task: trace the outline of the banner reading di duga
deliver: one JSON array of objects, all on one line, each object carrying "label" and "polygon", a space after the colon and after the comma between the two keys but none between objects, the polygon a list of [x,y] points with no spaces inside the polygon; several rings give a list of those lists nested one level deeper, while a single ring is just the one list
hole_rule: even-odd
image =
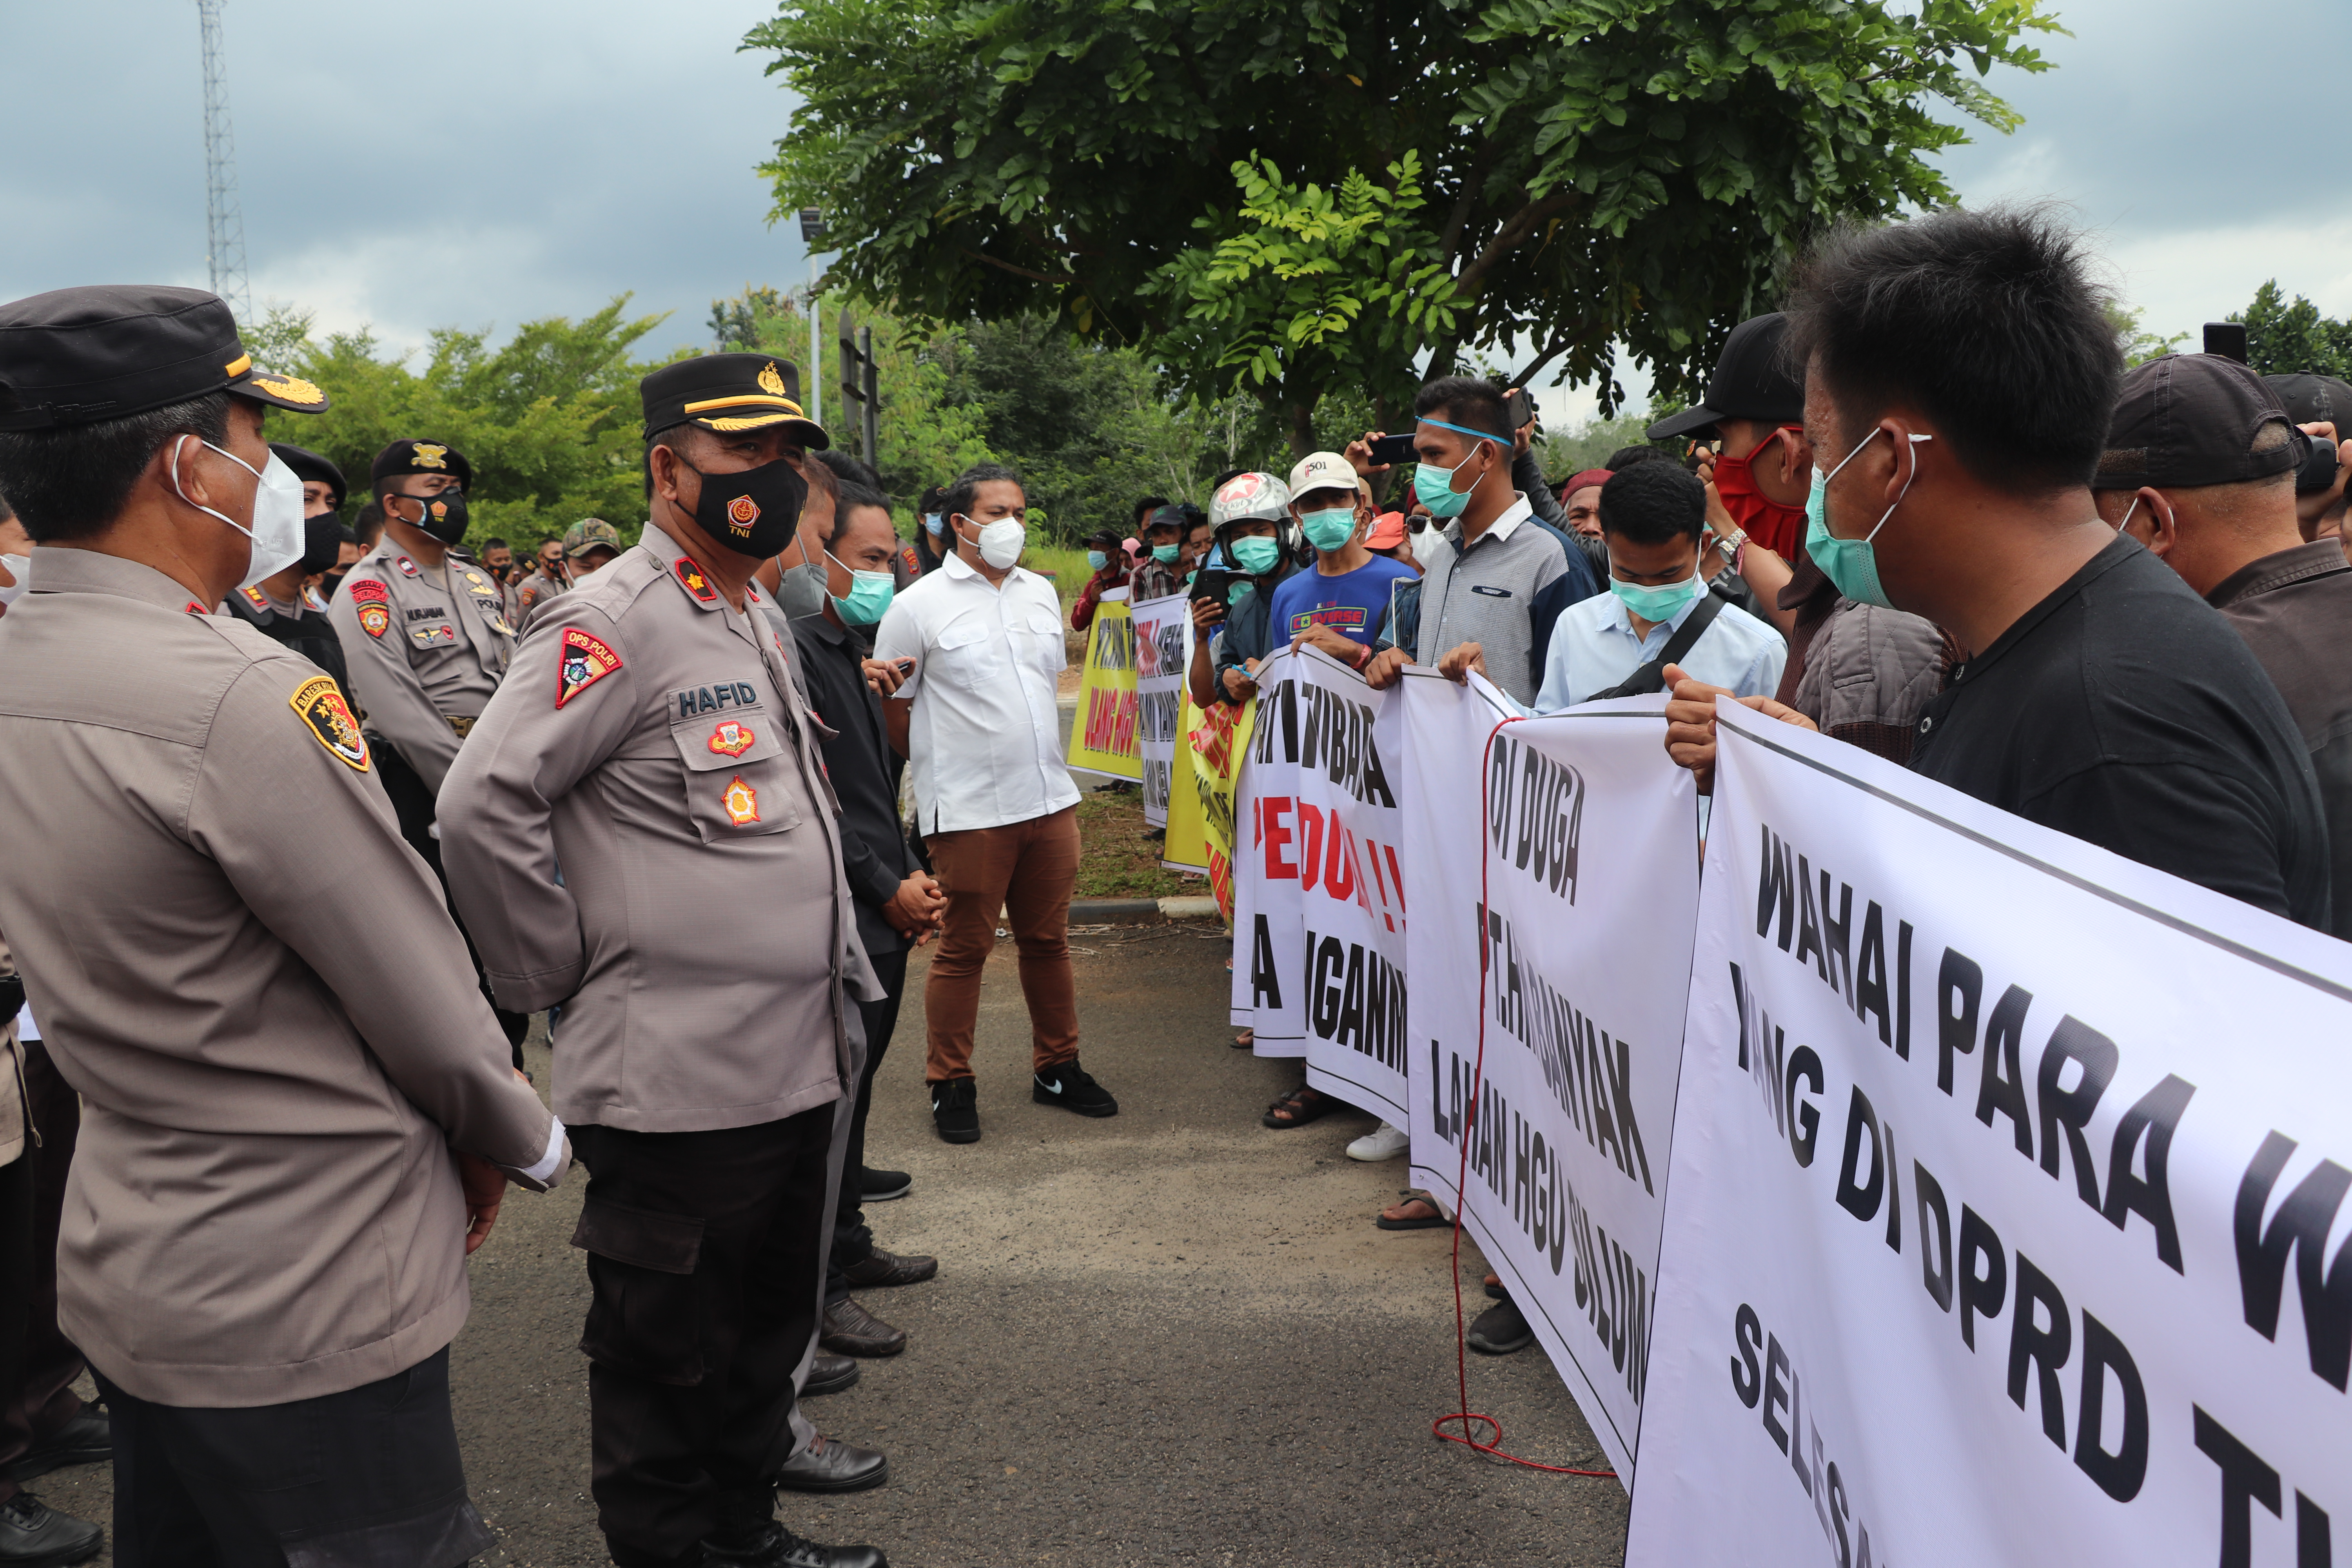
[{"label": "banner reading di duga", "polygon": [[1682,1082],[1627,1563],[1874,1564],[2302,1565],[2346,1561],[2352,1525],[2352,947],[1993,809],[1853,749],[1725,704]]},{"label": "banner reading di duga", "polygon": [[1412,1179],[1454,1206],[1552,1358],[1623,1482],[1632,1484],[1650,1364],[1649,1336],[1698,889],[1696,791],[1690,774],[1665,756],[1659,699],[1627,699],[1525,721],[1482,679],[1466,689],[1416,668],[1402,681],[1408,731],[1405,878],[1417,910],[1409,945]]}]

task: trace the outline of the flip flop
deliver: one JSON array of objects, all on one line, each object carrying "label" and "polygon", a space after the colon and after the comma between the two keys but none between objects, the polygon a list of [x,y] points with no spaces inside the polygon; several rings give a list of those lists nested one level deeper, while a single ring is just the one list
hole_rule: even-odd
[{"label": "flip flop", "polygon": [[1446,1219],[1429,1194],[1403,1188],[1406,1202],[1390,1206],[1402,1208],[1408,1204],[1418,1203],[1427,1206],[1432,1212],[1428,1216],[1391,1217],[1384,1212],[1376,1218],[1377,1228],[1396,1231],[1449,1227],[1453,1222]]}]

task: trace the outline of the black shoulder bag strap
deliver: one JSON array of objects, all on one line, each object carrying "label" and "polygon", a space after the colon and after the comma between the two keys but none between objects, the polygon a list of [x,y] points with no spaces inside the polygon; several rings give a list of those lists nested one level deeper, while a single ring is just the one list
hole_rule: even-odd
[{"label": "black shoulder bag strap", "polygon": [[1727,601],[1708,591],[1656,658],[1640,667],[1620,685],[1586,699],[1590,700],[1656,693],[1664,689],[1664,670],[1668,665],[1680,663],[1723,609]]}]

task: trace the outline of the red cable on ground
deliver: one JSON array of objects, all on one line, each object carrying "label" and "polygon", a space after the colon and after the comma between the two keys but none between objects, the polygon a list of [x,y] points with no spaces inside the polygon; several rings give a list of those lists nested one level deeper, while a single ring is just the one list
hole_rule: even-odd
[{"label": "red cable on ground", "polygon": [[[1458,1137],[1459,1157],[1451,1253],[1457,1334],[1457,1384],[1460,1404],[1456,1411],[1436,1418],[1432,1424],[1433,1436],[1521,1467],[1548,1473],[1603,1479],[1618,1479],[1614,1470],[1581,1468],[1544,1464],[1511,1454],[1499,1447],[1503,1430],[1497,1419],[1468,1410],[1466,1385],[1466,1339],[1459,1259],[1468,1142],[1479,1108],[1486,1022],[1486,988],[1491,946],[1482,929],[1480,943],[1480,982],[1477,1047],[1464,1125]],[[1488,824],[1486,806],[1493,740],[1505,725],[1519,721],[1508,718],[1494,727],[1481,753],[1481,910],[1487,907]],[[1474,1424],[1485,1424],[1493,1440],[1483,1442],[1473,1436]],[[1450,1424],[1459,1424],[1460,1431],[1447,1431]],[[1433,1110],[1436,1091],[1433,1081]]]}]

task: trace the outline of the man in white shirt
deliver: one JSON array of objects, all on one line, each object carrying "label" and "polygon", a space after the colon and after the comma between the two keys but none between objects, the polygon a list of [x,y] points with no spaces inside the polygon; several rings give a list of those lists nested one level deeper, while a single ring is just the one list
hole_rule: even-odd
[{"label": "man in white shirt", "polygon": [[1050,583],[1017,566],[1025,540],[1025,496],[1016,472],[986,463],[961,474],[942,502],[950,550],[940,568],[900,592],[878,626],[874,658],[908,671],[885,709],[893,745],[911,761],[919,821],[946,900],[940,940],[927,979],[928,1077],[938,1132],[950,1143],[976,1142],[981,1133],[971,1060],[982,977],[1001,907],[1008,914],[1033,1031],[1033,1100],[1097,1118],[1117,1114],[1117,1101],[1079,1066],[1076,1005],[1067,943],[1067,918],[1079,855],[1076,790],[1061,755],[1055,680],[1066,661],[1058,602]]},{"label": "man in white shirt", "polygon": [[[1779,631],[1748,612],[1708,595],[1700,570],[1706,492],[1701,480],[1675,464],[1652,463],[1626,467],[1600,487],[1599,519],[1610,558],[1609,593],[1573,603],[1559,613],[1549,637],[1539,690],[1533,704],[1518,704],[1529,715],[1549,714],[1606,695],[1663,690],[1663,664],[1677,664],[1685,675],[1741,696],[1769,696],[1777,689],[1787,657],[1787,645]],[[1486,673],[1479,645],[1468,644],[1447,652],[1439,668],[1456,679],[1471,668]],[[1663,659],[1695,615],[1711,615],[1689,646]]]}]

